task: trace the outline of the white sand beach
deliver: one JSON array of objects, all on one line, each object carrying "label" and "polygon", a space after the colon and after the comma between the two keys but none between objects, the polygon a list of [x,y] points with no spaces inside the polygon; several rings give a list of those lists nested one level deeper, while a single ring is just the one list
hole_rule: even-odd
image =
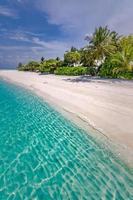
[{"label": "white sand beach", "polygon": [[87,77],[72,77],[49,75],[40,75],[36,73],[24,72],[20,72],[13,70],[0,70],[0,76],[13,82],[15,82],[28,88],[33,90],[37,93],[50,102],[52,102],[60,108],[69,112],[78,117],[82,120],[86,122],[94,128],[98,130],[107,137],[116,143],[122,145],[124,148],[129,150],[133,156],[133,82],[128,81],[116,80],[110,80],[94,79]]}]

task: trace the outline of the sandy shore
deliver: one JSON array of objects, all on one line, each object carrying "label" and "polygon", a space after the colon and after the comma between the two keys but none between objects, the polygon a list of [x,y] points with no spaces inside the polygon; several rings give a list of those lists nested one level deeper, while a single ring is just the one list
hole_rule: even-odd
[{"label": "sandy shore", "polygon": [[133,82],[116,80],[110,80],[92,79],[88,77],[68,77],[49,75],[40,75],[35,73],[25,72],[12,71],[0,70],[0,76],[9,80],[25,86],[26,87],[33,90],[41,95],[44,99],[48,99],[54,102],[60,108],[69,112],[78,117],[89,124],[93,127],[101,132],[107,137],[116,143],[122,145],[126,149],[133,155]]}]

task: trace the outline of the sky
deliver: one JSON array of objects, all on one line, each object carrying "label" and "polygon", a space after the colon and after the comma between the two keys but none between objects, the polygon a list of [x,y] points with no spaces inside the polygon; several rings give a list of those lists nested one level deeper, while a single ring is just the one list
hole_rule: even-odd
[{"label": "sky", "polygon": [[96,27],[101,26],[107,25],[111,30],[115,30],[122,35],[131,34],[133,33],[133,25],[132,21],[133,17],[133,0],[0,0],[0,69],[7,68],[16,68],[19,62],[25,63],[32,60],[40,60],[42,56],[46,58],[56,58],[57,56],[62,58],[65,51],[68,50],[72,46],[79,48],[83,46],[87,45],[87,43],[84,39],[86,35],[93,33]]}]

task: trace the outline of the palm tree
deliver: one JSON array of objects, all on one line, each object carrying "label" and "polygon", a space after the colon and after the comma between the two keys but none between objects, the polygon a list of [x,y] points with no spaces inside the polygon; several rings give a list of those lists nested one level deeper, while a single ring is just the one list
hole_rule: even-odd
[{"label": "palm tree", "polygon": [[56,61],[60,61],[60,58],[58,57],[56,57]]},{"label": "palm tree", "polygon": [[97,59],[95,60],[99,60],[103,61],[104,60],[106,56],[110,55],[115,52],[117,48],[116,46],[117,42],[119,39],[118,34],[114,31],[111,32],[107,27],[107,26],[105,27],[100,27],[95,29],[95,31],[91,37],[86,36],[88,37],[85,38],[89,41],[89,46],[91,49],[93,53],[95,58]]},{"label": "palm tree", "polygon": [[45,59],[44,57],[41,57],[41,63],[43,63]]},{"label": "palm tree", "polygon": [[89,46],[81,49],[80,48],[80,52],[79,50],[81,57],[81,61],[79,62],[81,62],[83,66],[88,67],[96,66],[95,65],[95,57],[93,56],[95,56]]},{"label": "palm tree", "polygon": [[72,46],[70,50],[71,52],[75,52],[79,50],[73,46]]},{"label": "palm tree", "polygon": [[116,66],[113,71],[115,73],[121,72],[124,71],[132,71],[133,69],[133,36],[129,35],[131,36],[121,38],[119,45],[119,51],[114,54],[111,59],[112,63],[114,63]]}]

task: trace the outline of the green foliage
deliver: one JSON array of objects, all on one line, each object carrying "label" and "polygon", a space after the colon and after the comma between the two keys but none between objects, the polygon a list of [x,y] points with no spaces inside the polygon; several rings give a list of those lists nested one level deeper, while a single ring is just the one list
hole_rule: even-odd
[{"label": "green foliage", "polygon": [[81,63],[84,65],[82,66],[90,67],[95,65],[95,57],[93,56],[95,56],[89,47],[85,47],[87,48],[82,48],[80,51],[81,59]]},{"label": "green foliage", "polygon": [[131,35],[124,37],[120,37],[118,41],[117,39],[117,44],[116,46],[117,50],[113,53],[109,54],[111,55],[106,56],[106,58],[100,70],[99,75],[103,77],[116,78],[126,78],[131,79],[133,75],[133,62],[132,64],[133,58],[133,36]]},{"label": "green foliage", "polygon": [[17,69],[20,71],[24,71],[22,70],[24,66],[21,62],[20,62],[18,65]]},{"label": "green foliage", "polygon": [[109,59],[105,59],[107,60],[105,61],[100,69],[99,76],[109,78],[118,78],[129,79],[133,79],[133,70],[127,70],[127,69],[122,67],[122,70],[120,70],[120,66],[119,65],[119,70],[115,70],[117,69],[116,65],[117,67],[116,63],[113,62],[112,58],[107,58]]},{"label": "green foliage", "polygon": [[87,70],[87,74],[92,76],[96,76],[97,74],[97,69],[94,67],[88,67]]},{"label": "green foliage", "polygon": [[120,72],[117,74],[117,78],[128,79],[133,79],[133,71],[128,72],[130,71],[122,71],[124,72]]},{"label": "green foliage", "polygon": [[98,75],[102,77],[112,78],[116,78],[117,77],[116,73],[113,73],[113,69],[115,68],[115,65],[112,63],[110,58],[109,58],[107,59],[106,59],[104,63],[103,63],[101,67]]},{"label": "green foliage", "polygon": [[113,71],[117,73],[119,72],[132,71],[133,69],[133,62],[132,64],[133,58],[133,36],[129,36],[125,37],[121,38],[121,39],[119,43],[119,47],[118,51],[114,54],[113,54],[111,58],[111,62],[114,63],[115,67]]},{"label": "green foliage", "polygon": [[34,61],[30,61],[28,64],[24,65],[23,65],[19,63],[18,70],[21,71],[37,71],[39,68],[40,64],[38,62]]},{"label": "green foliage", "polygon": [[27,65],[27,66],[29,69],[29,71],[37,71],[39,68],[40,64],[38,62],[34,61],[30,61]]},{"label": "green foliage", "polygon": [[50,60],[47,60],[44,62],[40,64],[39,71],[42,73],[54,73],[55,70],[58,66],[60,62],[61,61],[59,61],[56,59],[57,60],[53,59],[48,59]]},{"label": "green foliage", "polygon": [[55,58],[57,59],[55,60],[60,61],[60,58],[58,57]]},{"label": "green foliage", "polygon": [[72,46],[70,51],[73,52],[79,51],[78,50],[78,49]]},{"label": "green foliage", "polygon": [[45,59],[44,57],[41,57],[41,63],[43,63]]},{"label": "green foliage", "polygon": [[22,65],[17,67],[18,71],[28,71],[28,69],[26,65]]},{"label": "green foliage", "polygon": [[73,66],[77,64],[79,64],[80,60],[80,53],[76,51],[69,51],[71,52],[66,52],[64,55],[64,61],[65,65],[69,66]]},{"label": "green foliage", "polygon": [[102,27],[96,28],[94,33],[93,34],[91,38],[90,36],[87,40],[89,41],[89,51],[91,48],[91,51],[94,55],[95,60],[102,60],[107,56],[111,55],[113,53],[117,50],[117,43],[119,39],[119,37],[117,33],[113,31],[110,31],[107,26],[106,27]]},{"label": "green foliage", "polygon": [[45,60],[42,56],[40,63],[32,61],[27,64],[23,65],[22,63],[19,63],[18,70],[25,71],[39,71],[42,73],[53,73],[63,75],[81,75],[88,74],[93,76],[98,75],[102,77],[115,78],[126,78],[131,79],[133,76],[133,35],[126,36],[124,37],[120,36],[114,31],[109,30],[107,26],[103,27],[96,28],[92,36],[87,36],[86,39],[88,42],[88,46],[84,47],[79,50],[73,47],[67,52],[65,52],[63,61],[58,57],[55,59],[51,59]]},{"label": "green foliage", "polygon": [[71,76],[84,75],[88,73],[88,69],[86,67],[82,67],[81,66],[77,67],[60,67],[55,70],[55,74],[58,75],[67,75]]}]

